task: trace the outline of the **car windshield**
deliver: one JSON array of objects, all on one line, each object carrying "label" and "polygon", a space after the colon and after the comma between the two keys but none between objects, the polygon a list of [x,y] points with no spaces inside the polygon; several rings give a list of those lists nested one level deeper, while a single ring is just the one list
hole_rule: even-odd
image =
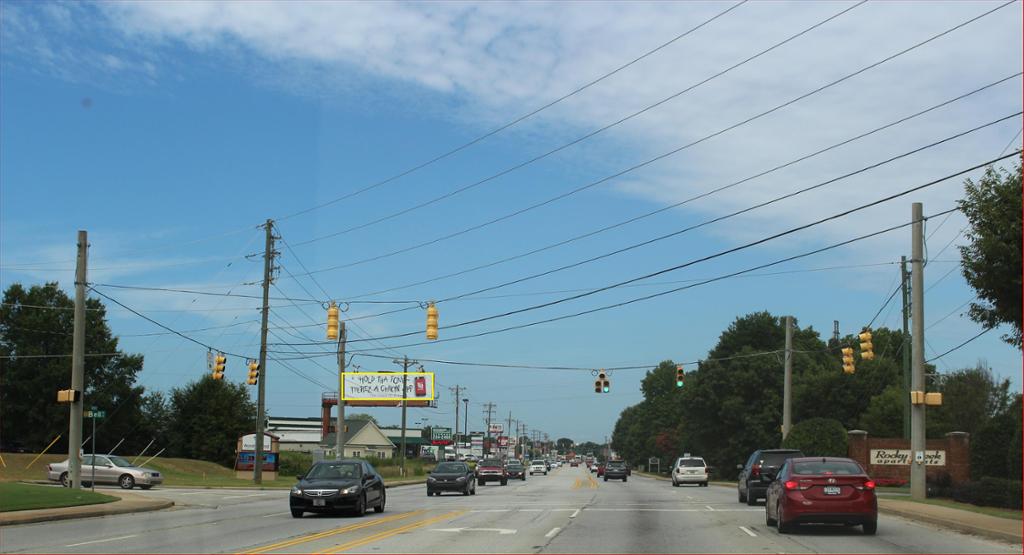
[{"label": "car windshield", "polygon": [[858,475],[863,473],[860,467],[855,463],[847,461],[813,461],[809,462],[801,462],[793,464],[793,474],[800,475]]},{"label": "car windshield", "polygon": [[545,463],[544,461],[540,460],[535,460],[530,464],[535,465],[544,465]]},{"label": "car windshield", "polygon": [[612,461],[614,462],[609,462],[607,466],[610,468],[624,468],[624,463],[620,461]]},{"label": "car windshield", "polygon": [[701,459],[688,458],[690,459],[680,459],[678,465],[678,466],[683,467],[705,467],[705,462]]},{"label": "car windshield", "polygon": [[330,463],[319,463],[314,465],[306,475],[306,479],[355,479],[361,477],[361,464],[350,462],[332,462]]},{"label": "car windshield", "polygon": [[461,463],[452,463],[442,463],[437,466],[434,471],[436,473],[464,473],[468,472],[468,468],[465,464]]},{"label": "car windshield", "polygon": [[511,463],[507,465],[510,470],[516,470],[524,468],[521,464],[517,463]]},{"label": "car windshield", "polygon": [[763,453],[760,464],[764,466],[780,467],[785,461],[791,458],[797,458],[805,456],[802,453],[797,451],[798,452],[775,452]]},{"label": "car windshield", "polygon": [[107,457],[113,465],[120,467],[131,467],[133,466],[130,461],[118,456],[109,456]]}]

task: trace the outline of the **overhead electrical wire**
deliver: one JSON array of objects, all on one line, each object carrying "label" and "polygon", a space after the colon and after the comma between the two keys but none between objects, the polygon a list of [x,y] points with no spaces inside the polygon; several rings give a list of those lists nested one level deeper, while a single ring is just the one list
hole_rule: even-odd
[{"label": "overhead electrical wire", "polygon": [[864,4],[867,0],[861,1],[757,53],[729,67],[641,109],[564,144],[484,178],[423,202],[389,214],[385,216],[335,232],[296,243],[296,247],[335,237],[391,220],[431,205],[477,187],[537,162],[639,116],[736,69],[798,38]]},{"label": "overhead electrical wire", "polygon": [[663,207],[592,231],[522,253],[458,271],[402,285],[355,295],[351,298],[358,299],[401,290],[467,274],[476,271],[520,259],[606,232],[667,211],[731,188],[791,166],[923,115],[981,92],[1010,80],[1021,76],[1022,72],[1018,72],[927,108],[829,146],[745,178]]},{"label": "overhead electrical wire", "polygon": [[326,202],[277,218],[277,221],[282,221],[326,207],[384,185],[401,178],[449,157],[507,129],[512,127],[553,106],[585,90],[635,64],[687,36],[737,8],[748,0],[742,0],[697,25],[620,66],[551,101],[459,146],[391,176]]},{"label": "overhead electrical wire", "polygon": [[959,311],[967,305],[973,301],[978,299],[978,296],[974,296],[955,308],[944,316],[933,322],[925,327],[926,331],[931,328],[940,323]]}]

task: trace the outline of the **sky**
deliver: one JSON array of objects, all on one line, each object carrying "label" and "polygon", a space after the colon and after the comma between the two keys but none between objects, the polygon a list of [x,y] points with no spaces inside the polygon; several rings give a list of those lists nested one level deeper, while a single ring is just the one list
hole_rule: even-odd
[{"label": "sky", "polygon": [[[89,283],[150,320],[108,301],[110,324],[125,351],[146,355],[140,384],[166,392],[207,373],[207,347],[166,331],[152,320],[229,354],[226,379],[245,381],[245,358],[258,356],[264,222],[273,219],[280,256],[271,295],[267,406],[273,416],[318,416],[321,392],[337,390],[335,346],[324,342],[325,301],[338,300],[349,328],[350,370],[399,370],[399,358],[582,368],[557,370],[420,363],[438,376],[439,408],[410,410],[409,422],[454,426],[456,384],[468,399],[470,430],[483,430],[484,403],[495,403],[495,418],[511,418],[556,437],[603,442],[621,410],[643,399],[638,386],[646,370],[667,359],[689,363],[702,359],[734,318],[758,311],[791,316],[829,338],[835,320],[843,334],[900,323],[899,300],[883,305],[898,283],[900,255],[910,256],[910,226],[710,283],[702,281],[765,265],[909,222],[914,201],[930,216],[954,208],[967,178],[1021,145],[1021,2],[573,2],[569,3],[145,2],[71,3],[6,0],[0,4],[0,284],[57,282],[71,294],[77,229],[89,231]],[[966,219],[957,211],[926,221],[925,316],[927,358],[946,352],[983,330],[964,314],[975,294],[958,271]],[[941,372],[985,363],[1021,391],[1021,353],[999,339],[1000,328],[935,361]],[[718,254],[949,176],[916,192],[733,252]],[[428,343],[423,339],[425,301],[439,301],[441,340],[493,331],[485,336]],[[634,366],[611,372],[612,393],[594,395],[591,369]],[[692,287],[614,308],[498,332],[636,299],[688,285]],[[380,422],[398,424],[398,409],[372,409]],[[654,273],[652,277],[575,298],[570,297]],[[658,237],[648,244],[587,261]],[[114,287],[181,289],[192,293]]]}]

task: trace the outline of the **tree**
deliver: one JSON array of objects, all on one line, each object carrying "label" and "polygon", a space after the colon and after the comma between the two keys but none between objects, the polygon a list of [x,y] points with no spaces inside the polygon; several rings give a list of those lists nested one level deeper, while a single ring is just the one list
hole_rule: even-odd
[{"label": "tree", "polygon": [[555,443],[557,450],[562,453],[566,453],[571,450],[572,450],[574,443],[572,439],[563,437],[564,438],[558,438]]},{"label": "tree", "polygon": [[246,385],[233,383],[225,380],[215,380],[206,374],[200,380],[192,382],[183,387],[173,389],[170,396],[168,416],[172,424],[167,431],[170,452],[177,456],[210,461],[230,466],[234,460],[237,439],[241,436],[255,432],[255,408]]},{"label": "tree", "polygon": [[1019,480],[1021,476],[1021,395],[1016,394],[1012,403],[984,423],[977,432],[970,437],[971,473],[973,478],[977,480],[983,477],[1007,478]]},{"label": "tree", "polygon": [[969,313],[971,319],[990,329],[1002,324],[1011,324],[1011,333],[1003,336],[1003,340],[1017,347],[1022,346],[1022,167],[1019,161],[1013,172],[989,167],[977,183],[968,179],[965,183],[965,198],[957,203],[969,222],[966,235],[971,244],[960,247],[963,275],[978,294],[980,302],[972,303]]},{"label": "tree", "polygon": [[[19,283],[12,283],[4,293],[0,314],[0,370],[0,402],[4,417],[0,423],[0,438],[20,441],[30,448],[42,450],[55,436],[63,433],[63,439],[54,449],[58,452],[67,449],[68,407],[56,404],[56,390],[70,388],[73,332],[73,301],[54,282],[26,289]],[[107,452],[123,437],[128,437],[118,452],[141,449],[150,439],[132,433],[141,419],[144,389],[135,385],[137,373],[143,368],[143,356],[122,353],[107,323],[104,305],[94,297],[86,300],[85,347],[87,352],[103,355],[85,357],[85,390],[83,394],[84,403],[107,411],[107,418],[97,424],[97,449]]]},{"label": "tree", "polygon": [[904,420],[903,407],[904,394],[902,386],[888,386],[881,394],[872,397],[865,412],[861,415],[858,427],[868,432],[872,437],[895,438],[902,437]]},{"label": "tree", "polygon": [[1009,379],[997,380],[982,361],[975,368],[963,369],[941,375],[940,386],[936,388],[943,393],[943,404],[938,407],[929,407],[927,416],[928,433],[929,437],[942,437],[946,433],[953,431],[963,431],[973,435],[992,418],[996,415],[1004,412],[1010,401],[1009,386]]},{"label": "tree", "polygon": [[801,421],[794,425],[788,435],[782,443],[782,447],[800,449],[806,456],[830,456],[843,457],[847,456],[847,433],[845,427],[838,420],[817,417]]},{"label": "tree", "polygon": [[345,418],[347,420],[364,421],[368,421],[372,422],[376,425],[380,425],[377,420],[374,416],[366,413],[353,413],[355,414],[346,415]]}]

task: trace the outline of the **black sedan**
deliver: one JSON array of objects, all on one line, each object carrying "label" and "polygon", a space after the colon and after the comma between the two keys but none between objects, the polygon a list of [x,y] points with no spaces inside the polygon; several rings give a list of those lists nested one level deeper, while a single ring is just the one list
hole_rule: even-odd
[{"label": "black sedan", "polygon": [[351,511],[355,516],[363,516],[370,506],[379,513],[384,511],[386,501],[385,486],[382,478],[370,464],[360,459],[342,459],[315,463],[306,474],[298,476],[299,482],[292,488],[289,499],[290,510],[293,517],[300,518],[306,512],[333,512],[341,510]]},{"label": "black sedan", "polygon": [[464,495],[475,495],[476,491],[475,473],[465,462],[444,462],[437,465],[427,478],[427,496],[438,495],[445,491],[460,492]]},{"label": "black sedan", "polygon": [[526,480],[527,471],[526,467],[521,464],[517,462],[509,463],[506,467],[507,475],[509,479],[519,479],[522,481]]}]

